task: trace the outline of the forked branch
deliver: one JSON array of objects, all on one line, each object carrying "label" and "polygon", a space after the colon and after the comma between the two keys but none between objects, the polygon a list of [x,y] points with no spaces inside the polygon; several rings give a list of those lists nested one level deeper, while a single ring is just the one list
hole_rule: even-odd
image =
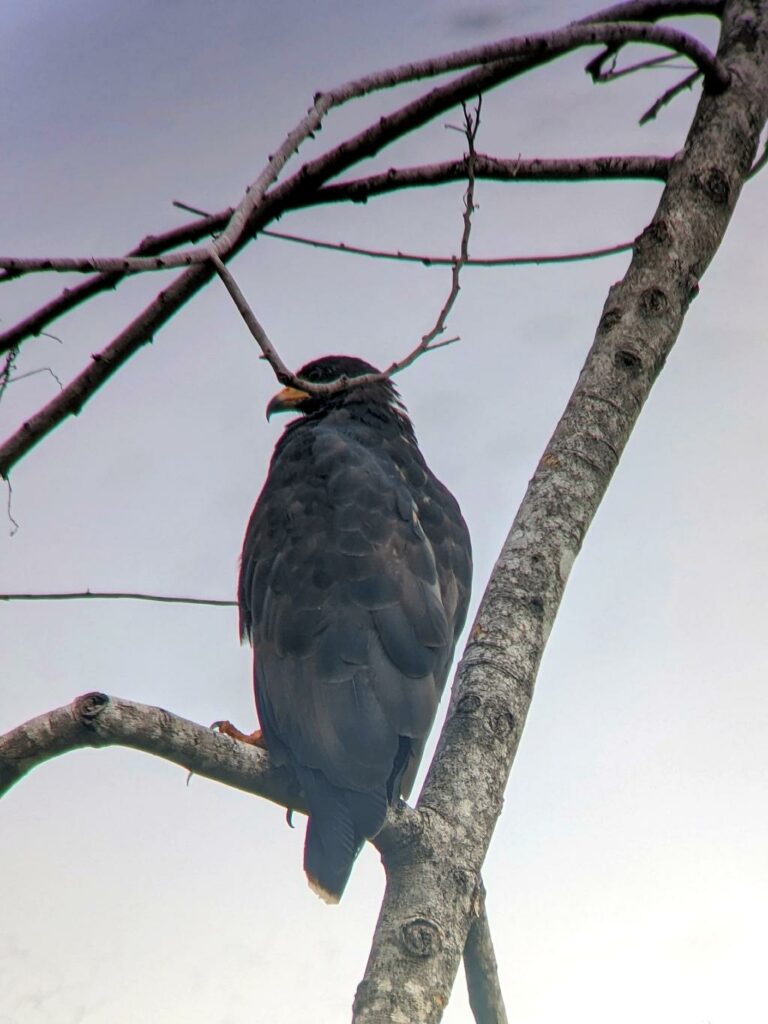
[{"label": "forked branch", "polygon": [[467,140],[466,174],[468,183],[464,198],[463,226],[459,255],[452,262],[451,287],[434,325],[408,354],[379,373],[366,374],[350,379],[344,377],[335,382],[320,384],[304,380],[289,370],[250,306],[234,278],[212,247],[210,253],[210,258],[250,331],[280,382],[302,390],[313,395],[325,395],[384,380],[403,370],[421,356],[455,340],[437,341],[445,329],[448,316],[454,305],[460,290],[460,274],[469,257],[468,249],[474,208],[475,165],[475,142],[480,122],[481,99],[479,99],[473,116],[463,103],[464,129]]}]

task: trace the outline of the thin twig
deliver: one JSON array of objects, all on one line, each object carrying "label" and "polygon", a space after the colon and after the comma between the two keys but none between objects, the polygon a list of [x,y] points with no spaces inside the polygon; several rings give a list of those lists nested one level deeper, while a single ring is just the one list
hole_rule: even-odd
[{"label": "thin twig", "polygon": [[475,142],[480,124],[480,118],[483,96],[479,96],[473,117],[463,103],[464,127],[468,149],[466,161],[467,187],[464,199],[463,225],[459,257],[453,261],[450,291],[431,330],[423,336],[419,345],[407,356],[389,369],[388,374],[397,372],[414,362],[418,357],[430,349],[433,343],[445,330],[447,319],[454,305],[460,290],[460,275],[469,258],[469,244],[474,210],[475,168]]},{"label": "thin twig", "polygon": [[199,217],[210,218],[212,215],[208,212],[178,200],[173,200],[172,205],[177,208],[193,214]]},{"label": "thin twig", "polygon": [[[635,179],[666,181],[671,159],[659,156],[615,155],[591,157],[557,158],[502,158],[476,153],[475,178],[507,182],[574,182]],[[360,179],[354,179],[326,186],[315,193],[311,200],[311,205],[350,200],[364,204],[370,197],[406,188],[431,186],[464,180],[466,176],[465,160],[461,159],[437,164],[402,168],[391,168],[385,172]]]},{"label": "thin twig", "polygon": [[722,17],[724,6],[724,0],[624,0],[626,1],[603,9],[580,20],[582,24],[594,21],[653,21],[660,18],[682,16],[694,16],[698,15]]},{"label": "thin twig", "polygon": [[403,359],[393,362],[385,371],[362,375],[349,379],[345,377],[330,383],[308,382],[290,371],[251,308],[234,278],[215,251],[210,250],[210,259],[254,338],[281,383],[301,389],[312,395],[326,395],[386,379],[410,365],[427,351],[452,343],[455,339],[435,343],[440,334],[444,333],[446,321],[460,291],[460,272],[468,257],[468,246],[471,229],[471,218],[474,207],[474,144],[479,125],[481,102],[479,97],[474,119],[462,103],[468,147],[466,170],[468,184],[464,201],[463,228],[459,257],[452,261],[451,288],[433,327]]},{"label": "thin twig", "polygon": [[14,346],[7,353],[0,371],[0,401],[1,401],[8,386],[12,379],[12,376],[19,350],[18,346]]},{"label": "thin twig", "polygon": [[63,390],[64,386],[61,380],[55,372],[49,367],[43,367],[28,371],[23,373],[14,375],[8,378],[7,384],[15,383],[30,377],[44,373],[49,374],[55,381],[58,385],[60,390]]},{"label": "thin twig", "polygon": [[[675,54],[668,54],[642,61],[617,70],[615,64],[618,51],[614,48],[608,48],[586,65],[585,70],[596,84],[609,83],[639,71],[651,68],[663,67],[676,58]],[[602,71],[605,60],[613,58],[611,67],[606,71]]]},{"label": "thin twig", "polygon": [[[102,292],[115,288],[126,275],[116,272],[100,275],[63,290],[60,294],[8,329],[0,335],[0,353],[34,336],[45,335],[44,328],[58,318]],[[146,236],[127,256],[149,255],[167,251],[180,245],[200,240],[225,225],[232,212],[230,208],[212,217],[212,223],[198,221],[175,228],[158,236]]]},{"label": "thin twig", "polygon": [[[574,182],[598,180],[666,180],[670,158],[657,156],[608,156],[549,159],[506,159],[476,154],[476,178],[512,182]],[[272,219],[289,210],[315,205],[349,201],[363,203],[372,197],[406,188],[435,186],[464,180],[466,176],[464,159],[408,168],[390,168],[387,172],[326,186],[309,195],[300,195],[275,210]],[[24,319],[0,334],[0,353],[32,336],[48,336],[61,343],[61,339],[44,331],[44,327],[101,292],[115,288],[126,275],[111,273],[96,276],[67,289]],[[206,220],[197,220],[144,240],[131,251],[128,256],[162,252],[216,233],[225,225],[232,212],[230,208],[211,214],[183,202],[175,201],[174,205]]]},{"label": "thin twig", "polygon": [[302,383],[288,368],[282,360],[263,327],[253,312],[234,278],[216,252],[212,250],[210,254],[210,258],[251,333],[260,347],[265,358],[271,365],[278,379],[282,383],[301,387]]},{"label": "thin twig", "polygon": [[[392,114],[379,118],[375,123],[325,154],[305,164],[287,181],[271,190],[260,206],[255,207],[230,255],[242,248],[254,232],[267,224],[288,201],[296,201],[298,196],[309,196],[330,179],[361,159],[377,154],[384,146],[423,125],[454,105],[513,78],[560,55],[545,48],[544,52],[485,64],[407,104]],[[78,412],[86,401],[194,294],[211,279],[215,269],[211,261],[189,268],[152,302],[55,398],[31,417],[0,448],[0,476],[7,476],[14,464],[69,415]],[[203,232],[208,224],[202,219],[197,227]],[[589,28],[601,29],[606,26],[589,24]]]},{"label": "thin twig", "polygon": [[5,481],[7,488],[7,496],[6,511],[7,517],[11,525],[9,536],[13,537],[19,531],[19,524],[15,519],[12,512],[13,492],[11,481],[7,477]]},{"label": "thin twig", "polygon": [[[346,243],[336,243],[270,230],[263,230],[260,235],[324,250],[336,251],[352,255],[388,260],[419,263],[426,267],[439,266],[454,266],[457,257],[442,257],[423,254],[405,253],[401,251],[376,250],[350,245]],[[492,267],[555,264],[588,260],[611,256],[630,251],[634,243],[628,242],[610,247],[568,254],[538,255],[517,257],[469,258],[464,262],[463,267]]]},{"label": "thin twig", "polygon": [[78,592],[36,593],[0,593],[0,602],[25,602],[81,600],[85,599],[96,600],[130,600],[191,605],[221,607],[235,607],[238,603],[233,600],[183,597],[151,594],[140,592],[104,592],[87,590]]},{"label": "thin twig", "polygon": [[81,273],[89,274],[96,273],[117,273],[121,276],[150,271],[168,270],[204,262],[207,257],[205,250],[201,249],[175,254],[170,257],[133,257],[127,256],[32,258],[0,257],[0,268],[17,277],[36,272]]},{"label": "thin twig", "polygon": [[[543,63],[578,48],[604,42],[617,46],[630,42],[664,46],[689,57],[703,75],[710,91],[725,89],[730,81],[728,72],[705,46],[693,37],[679,31],[638,22],[619,23],[574,25],[552,32],[513,38],[402,66],[366,76],[325,93],[319,93],[307,114],[288,134],[234,210],[227,226],[209,246],[221,258],[225,258],[239,241],[250,218],[285,165],[304,141],[314,133],[330,110],[371,92],[473,66],[493,64],[507,60],[531,57]],[[187,267],[204,262],[209,254],[206,248],[181,251],[167,256],[137,257],[28,258],[0,257],[0,267],[16,274],[44,271],[135,273]]]},{"label": "thin twig", "polygon": [[654,119],[660,111],[674,99],[678,95],[686,89],[690,89],[700,76],[700,71],[695,71],[669,89],[660,97],[656,101],[641,117],[639,121],[639,125],[644,125]]}]

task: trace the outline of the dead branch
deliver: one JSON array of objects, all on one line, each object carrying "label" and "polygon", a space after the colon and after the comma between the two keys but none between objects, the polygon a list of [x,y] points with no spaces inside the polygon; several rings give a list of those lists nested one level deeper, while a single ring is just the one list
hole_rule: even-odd
[{"label": "dead branch", "polygon": [[[216,253],[211,251],[210,258],[248,328],[254,338],[261,349],[264,357],[272,367],[278,380],[286,384],[309,391],[314,385],[304,384],[297,375],[293,374],[285,364],[269,338],[265,330],[253,312],[234,278]],[[323,390],[329,386],[324,384]]]},{"label": "dead branch", "polygon": [[64,386],[61,380],[51,367],[40,367],[22,373],[18,373],[8,377],[6,382],[6,386],[40,374],[46,373],[52,377],[62,391]]},{"label": "dead branch", "polygon": [[326,395],[384,380],[406,368],[422,355],[450,342],[436,343],[436,339],[444,332],[447,319],[460,290],[460,272],[468,257],[468,246],[471,229],[471,219],[474,208],[474,177],[475,140],[480,121],[481,99],[478,104],[473,118],[463,105],[468,152],[466,160],[466,173],[468,184],[464,199],[463,228],[459,255],[452,263],[451,288],[432,329],[423,335],[419,343],[402,359],[394,362],[383,372],[362,375],[349,379],[343,377],[337,381],[323,384],[307,381],[289,370],[252,310],[237,283],[215,251],[211,249],[210,258],[263,355],[272,367],[278,380],[313,395]]},{"label": "dead branch", "polygon": [[[390,251],[369,249],[344,243],[331,243],[326,241],[269,230],[262,230],[261,235],[267,237],[329,251],[336,251],[357,256],[397,261],[418,263],[424,266],[454,266],[457,257],[443,257],[424,254],[405,253],[401,251]],[[588,260],[620,254],[631,250],[634,242],[627,242],[616,246],[568,254],[535,255],[529,256],[484,258],[470,257],[464,262],[463,267],[490,267],[556,264]]]},{"label": "dead branch", "polygon": [[[719,88],[727,78],[726,72],[704,47],[682,34],[640,23],[603,25],[592,22],[545,35],[514,41],[518,49],[515,56],[492,61],[410,103],[319,158],[304,165],[290,180],[271,190],[269,197],[263,194],[296,147],[316,126],[330,100],[318,99],[310,112],[289,135],[233,214],[225,231],[214,241],[218,257],[235,255],[257,228],[265,226],[274,209],[287,195],[311,194],[329,179],[364,157],[371,156],[395,138],[422,125],[450,107],[548,61],[565,52],[557,46],[572,48],[597,42],[639,41],[659,43],[682,51],[707,68],[705,72]],[[214,270],[210,262],[189,267],[93,360],[61,393],[27,421],[0,448],[0,475],[6,477],[12,466],[42,438],[70,414],[78,412],[86,400],[178,310],[188,298],[208,282]]]},{"label": "dead branch", "polygon": [[463,954],[463,959],[470,1006],[477,1024],[507,1024],[507,1016],[498,976],[498,969],[486,911],[486,895],[485,886],[481,883],[478,888],[478,907],[468,932]]},{"label": "dead branch", "polygon": [[[768,114],[768,80],[763,72],[768,53],[768,4],[729,0],[724,19],[720,46],[735,70],[733,88],[720,97],[704,95],[651,224],[637,241],[632,262],[624,278],[610,289],[592,347],[565,410],[536,469],[492,574],[453,685],[451,709],[417,806],[424,829],[414,836],[412,858],[393,861],[368,964],[355,1001],[354,1024],[373,1024],[400,1014],[403,1019],[437,1023],[453,984],[462,941],[467,934],[476,897],[476,878],[501,808],[508,777],[529,708],[540,661],[574,561],[648,395],[675,342],[699,281],[721,243],[755,153]],[[413,936],[414,913],[418,915],[418,934]],[[417,938],[421,955],[412,955]]]},{"label": "dead branch", "polygon": [[[362,159],[373,155],[395,139],[421,126],[452,107],[526,71],[538,63],[533,57],[486,65],[432,91],[399,109],[322,156],[306,164],[286,182],[276,186],[253,213],[251,220],[229,255],[234,255],[246,242],[250,236],[271,221],[290,199],[311,195],[331,178]],[[0,476],[6,477],[15,463],[69,415],[79,412],[83,405],[136,351],[150,340],[155,332],[210,280],[216,268],[209,261],[189,268],[152,302],[101,352],[93,356],[90,364],[56,397],[24,423],[0,448]]]},{"label": "dead branch", "polygon": [[[305,812],[303,796],[291,771],[273,766],[265,749],[235,741],[213,729],[204,727],[160,708],[112,697],[100,692],[91,692],[78,697],[71,703],[41,715],[0,736],[0,799],[30,771],[53,758],[77,749],[121,746],[158,756],[194,774],[263,798],[293,811]],[[484,901],[479,906],[473,934],[467,941],[467,977],[472,1007],[499,1006],[501,998],[485,908]],[[382,834],[390,842],[407,828],[416,813],[402,804],[390,811]],[[502,1024],[503,1018],[477,1016],[478,1024]]]},{"label": "dead branch", "polygon": [[[488,65],[517,58],[532,58],[541,64],[578,48],[604,42],[613,50],[630,42],[664,46],[691,59],[712,92],[728,87],[728,72],[706,46],[684,32],[631,22],[620,24],[598,24],[574,25],[552,32],[510,39],[403,66],[359,79],[325,93],[318,93],[307,115],[292,129],[259,175],[247,188],[245,197],[233,211],[225,228],[210,245],[210,250],[222,259],[240,242],[251,217],[282,170],[304,141],[316,131],[329,111],[353,99],[375,91],[477,65]],[[208,259],[208,249],[184,250],[167,256],[35,258],[0,257],[0,266],[15,277],[34,271],[59,271],[136,273],[149,270],[167,270],[202,263]]]},{"label": "dead branch", "polygon": [[[501,158],[477,153],[475,167],[475,178],[507,182],[574,182],[616,180],[654,180],[665,181],[671,158],[658,156],[607,156],[546,159],[540,158]],[[378,175],[328,185],[318,191],[310,202],[313,206],[332,202],[349,200],[364,204],[370,197],[406,188],[426,187],[460,181],[466,177],[465,161],[461,159],[438,164],[403,168],[392,168]]]},{"label": "dead branch", "polygon": [[[665,180],[667,158],[637,156],[592,158],[513,160],[477,155],[476,177],[500,181],[568,181],[646,178]],[[95,273],[120,279],[135,273],[167,270],[205,262],[209,258],[207,249],[196,249],[167,257],[133,255],[93,257],[42,257],[36,258],[0,257],[0,267],[8,273],[0,281],[8,281],[32,272]],[[431,166],[390,171],[357,181],[327,186],[302,205],[317,205],[345,200],[364,203],[368,197],[409,187],[428,186],[459,180],[465,176],[464,162],[460,160]],[[207,220],[205,233],[210,234],[233,213],[229,210],[215,215],[199,212]],[[165,246],[162,235],[152,239],[152,248],[170,248],[178,243],[180,228],[168,233],[173,239]],[[612,74],[612,79],[642,66],[637,64],[635,68]],[[186,204],[175,203],[177,207],[196,212]],[[695,81],[701,74],[696,71],[689,79]],[[201,232],[199,221],[194,232],[198,236]],[[687,78],[677,90],[689,86]]]},{"label": "dead branch", "polygon": [[464,198],[463,225],[459,256],[453,261],[450,291],[439,313],[432,329],[422,336],[420,343],[404,358],[391,364],[382,376],[388,377],[401,371],[414,362],[423,354],[438,347],[436,341],[445,330],[447,319],[454,305],[460,290],[460,274],[469,257],[469,243],[474,209],[475,167],[475,142],[480,123],[482,98],[479,97],[473,118],[463,104],[464,126],[468,149],[466,161],[467,188]]},{"label": "dead branch", "polygon": [[304,804],[296,782],[289,771],[272,765],[266,752],[246,744],[241,744],[216,731],[172,714],[166,710],[108,696],[102,693],[87,693],[69,704],[39,716],[0,737],[0,797],[33,768],[56,756],[85,747],[123,746],[159,756],[193,773],[265,798],[284,807],[303,810]]},{"label": "dead branch", "polygon": [[[31,337],[43,334],[43,328],[63,315],[102,292],[113,289],[125,276],[117,272],[98,276],[70,288],[64,289],[61,294],[35,311],[31,315],[0,334],[0,353],[7,351]],[[232,215],[232,209],[227,209],[212,217],[210,223],[198,220],[156,236],[148,236],[126,255],[131,256],[150,255],[172,249],[179,245],[196,241],[223,227]]]},{"label": "dead branch", "polygon": [[633,21],[654,20],[665,17],[707,15],[722,18],[725,4],[723,0],[624,0],[626,1],[601,10],[582,19],[582,24],[594,21]]},{"label": "dead branch", "polygon": [[[477,153],[475,176],[483,179],[512,182],[551,182],[613,180],[666,180],[670,158],[658,156],[602,156],[589,158],[545,159],[504,159]],[[271,221],[286,212],[311,206],[346,201],[364,203],[371,197],[407,188],[431,186],[457,182],[466,178],[465,160],[461,159],[438,164],[407,168],[392,168],[383,173],[319,188],[312,196],[301,195],[274,211]],[[45,335],[43,328],[101,292],[113,289],[126,277],[123,273],[113,272],[97,276],[67,289],[24,319],[0,334],[0,354],[34,336]],[[205,214],[185,204],[175,204],[203,217],[159,235],[148,236],[126,256],[151,255],[170,250],[179,245],[197,241],[223,228],[233,213],[231,208],[212,214]]]},{"label": "dead branch", "polygon": [[48,593],[0,593],[0,602],[27,602],[50,601],[87,600],[134,600],[141,601],[219,607],[237,607],[237,602],[233,600],[215,599],[160,595],[141,592],[109,592],[85,590],[87,591]]},{"label": "dead branch", "polygon": [[[238,244],[252,215],[283,168],[304,141],[314,133],[330,110],[371,92],[473,66],[532,57],[539,65],[581,47],[605,42],[615,47],[631,42],[663,46],[688,57],[697,67],[710,91],[716,92],[726,88],[729,82],[728,72],[705,45],[683,32],[638,22],[600,24],[596,23],[577,24],[552,32],[510,39],[464,50],[438,58],[417,62],[364,77],[325,93],[319,93],[307,114],[290,132],[259,175],[247,189],[244,197],[235,208],[225,229],[209,246],[222,259]],[[209,249],[203,248],[164,256],[56,258],[28,258],[0,257],[0,267],[16,277],[35,271],[133,273],[181,268],[206,262]]]},{"label": "dead branch", "polygon": [[699,72],[695,71],[667,90],[655,102],[641,117],[639,121],[639,125],[644,125],[654,119],[660,111],[682,92],[691,88],[700,76]]},{"label": "dead branch", "polygon": [[[589,74],[595,84],[606,84],[642,70],[668,66],[670,61],[676,58],[674,54],[664,55],[633,64],[616,70],[615,64],[619,51],[618,47],[608,47],[589,62],[585,67],[585,71]],[[602,70],[607,60],[611,60],[611,67],[606,71]]]}]

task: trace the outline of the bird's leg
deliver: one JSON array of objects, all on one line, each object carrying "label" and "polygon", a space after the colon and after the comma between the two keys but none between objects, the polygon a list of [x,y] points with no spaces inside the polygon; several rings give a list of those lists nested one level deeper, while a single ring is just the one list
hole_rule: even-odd
[{"label": "bird's leg", "polygon": [[235,740],[244,743],[266,749],[266,744],[264,740],[262,731],[259,728],[250,734],[245,734],[234,726],[228,720],[214,722],[211,727],[220,733],[226,735]]}]

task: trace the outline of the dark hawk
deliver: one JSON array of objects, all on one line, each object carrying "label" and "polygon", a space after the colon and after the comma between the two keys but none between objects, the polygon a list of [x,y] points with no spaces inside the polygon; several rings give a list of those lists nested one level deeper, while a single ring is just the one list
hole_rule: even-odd
[{"label": "dark hawk", "polygon": [[[360,848],[382,828],[388,807],[410,791],[466,615],[471,579],[471,542],[456,500],[431,472],[418,447],[413,427],[391,381],[386,380],[318,397],[286,387],[269,404],[267,414],[292,410],[302,415],[287,426],[276,447],[265,484],[251,516],[244,541],[238,592],[241,633],[254,647],[254,688],[263,741],[274,763],[292,767],[305,795],[309,815],[303,863],[312,888],[330,903],[339,901]],[[298,374],[308,382],[326,382],[378,372],[357,357],[328,356],[305,365]]]}]

